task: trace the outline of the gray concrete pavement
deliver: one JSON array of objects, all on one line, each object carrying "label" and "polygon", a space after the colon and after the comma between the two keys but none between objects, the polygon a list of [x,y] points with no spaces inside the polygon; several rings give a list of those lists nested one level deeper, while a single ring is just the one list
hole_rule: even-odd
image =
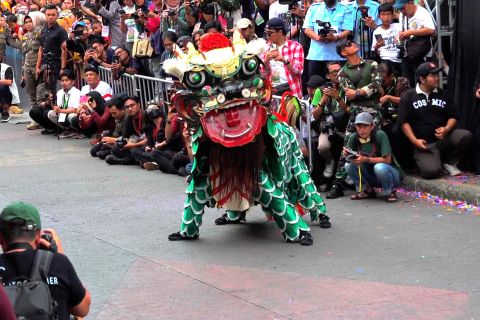
[{"label": "gray concrete pavement", "polygon": [[73,262],[81,278],[92,293],[93,302],[91,315],[87,319],[397,319],[471,319],[480,317],[480,272],[478,267],[480,242],[478,235],[480,219],[475,214],[459,212],[408,197],[394,205],[378,200],[355,202],[345,198],[326,202],[333,223],[332,229],[324,230],[312,225],[315,242],[311,247],[283,243],[276,225],[266,221],[259,208],[249,212],[246,225],[215,226],[213,220],[222,212],[209,208],[205,214],[200,240],[192,242],[168,242],[167,234],[178,231],[186,184],[182,178],[157,172],[146,172],[135,166],[110,166],[89,156],[87,140],[61,140],[25,130],[23,125],[0,124],[0,206],[19,199],[31,202],[40,208],[44,225],[58,229],[67,254]]}]

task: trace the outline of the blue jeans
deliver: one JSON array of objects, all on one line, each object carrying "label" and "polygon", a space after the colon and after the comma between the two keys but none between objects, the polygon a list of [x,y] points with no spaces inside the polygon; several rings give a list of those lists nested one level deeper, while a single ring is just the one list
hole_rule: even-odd
[{"label": "blue jeans", "polygon": [[[374,187],[382,187],[385,196],[389,194],[394,190],[392,189],[400,186],[400,175],[398,171],[389,164],[382,163],[374,164],[365,163],[360,165],[360,169],[362,180],[362,192],[369,186]],[[346,162],[345,167],[349,177],[354,181],[357,191],[359,191],[360,178],[359,175],[358,165]]]}]

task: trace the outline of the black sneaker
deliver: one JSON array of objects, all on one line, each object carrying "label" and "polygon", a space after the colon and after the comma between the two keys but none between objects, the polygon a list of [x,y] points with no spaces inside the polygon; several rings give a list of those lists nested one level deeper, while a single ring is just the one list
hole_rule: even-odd
[{"label": "black sneaker", "polygon": [[49,135],[54,134],[57,132],[53,129],[45,129],[40,132],[43,135]]},{"label": "black sneaker", "polygon": [[300,231],[299,240],[300,240],[300,244],[305,246],[309,246],[313,244],[313,239],[312,235],[308,232],[304,231]]},{"label": "black sneaker", "polygon": [[240,219],[236,220],[229,220],[228,217],[227,213],[224,214],[220,217],[215,220],[215,224],[219,225],[232,224],[239,224],[243,221],[247,221],[245,219],[245,212],[244,212],[240,215]]},{"label": "black sneaker", "polygon": [[339,197],[343,197],[344,195],[344,193],[341,186],[337,184],[334,184],[329,192],[327,193],[326,198],[329,199],[334,199]]},{"label": "black sneaker", "polygon": [[329,217],[323,214],[320,214],[319,217],[319,224],[321,228],[331,228],[331,224],[330,219]]},{"label": "black sneaker", "polygon": [[199,238],[199,236],[198,234],[191,237],[184,236],[179,232],[175,232],[177,233],[170,234],[168,237],[169,240],[172,241],[189,240],[195,240]]},{"label": "black sneaker", "polygon": [[0,122],[4,123],[9,121],[11,118],[9,113],[7,112],[2,112],[1,119],[0,117]]},{"label": "black sneaker", "polygon": [[96,154],[97,157],[103,160],[105,160],[108,155],[111,155],[111,150],[100,150],[102,151],[98,151]]}]

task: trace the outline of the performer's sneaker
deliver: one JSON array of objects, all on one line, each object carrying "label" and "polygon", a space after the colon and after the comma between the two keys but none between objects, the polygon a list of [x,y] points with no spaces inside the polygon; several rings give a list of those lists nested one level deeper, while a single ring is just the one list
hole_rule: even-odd
[{"label": "performer's sneaker", "polygon": [[309,246],[313,244],[313,238],[312,236],[309,232],[303,231],[301,229],[299,239],[300,240],[300,244],[305,246]]},{"label": "performer's sneaker", "polygon": [[330,219],[329,217],[323,214],[320,214],[319,217],[319,224],[321,228],[331,228],[331,222],[329,221]]},{"label": "performer's sneaker", "polygon": [[197,234],[193,236],[189,237],[188,236],[184,236],[179,232],[175,232],[177,233],[170,234],[168,237],[169,240],[171,241],[188,240],[195,240],[199,238],[199,235]]},{"label": "performer's sneaker", "polygon": [[216,219],[215,220],[215,224],[219,225],[232,224],[239,224],[243,221],[247,221],[245,219],[245,214],[241,214],[240,217],[240,219],[236,220],[229,220],[228,217],[227,213],[224,213],[222,216]]}]

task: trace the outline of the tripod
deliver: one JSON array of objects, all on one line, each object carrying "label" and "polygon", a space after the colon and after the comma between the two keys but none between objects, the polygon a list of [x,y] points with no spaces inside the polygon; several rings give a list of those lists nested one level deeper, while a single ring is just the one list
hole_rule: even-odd
[{"label": "tripod", "polygon": [[[354,34],[354,41],[356,38],[356,33],[359,32],[359,36],[360,44],[359,42],[361,56],[366,59],[370,59],[374,57],[374,55],[371,49],[372,45],[373,33],[368,26],[364,24],[363,18],[363,14],[366,10],[368,13],[368,7],[362,6],[357,7],[354,17],[355,17]],[[359,11],[361,13],[360,18],[361,19],[357,19]]]}]

